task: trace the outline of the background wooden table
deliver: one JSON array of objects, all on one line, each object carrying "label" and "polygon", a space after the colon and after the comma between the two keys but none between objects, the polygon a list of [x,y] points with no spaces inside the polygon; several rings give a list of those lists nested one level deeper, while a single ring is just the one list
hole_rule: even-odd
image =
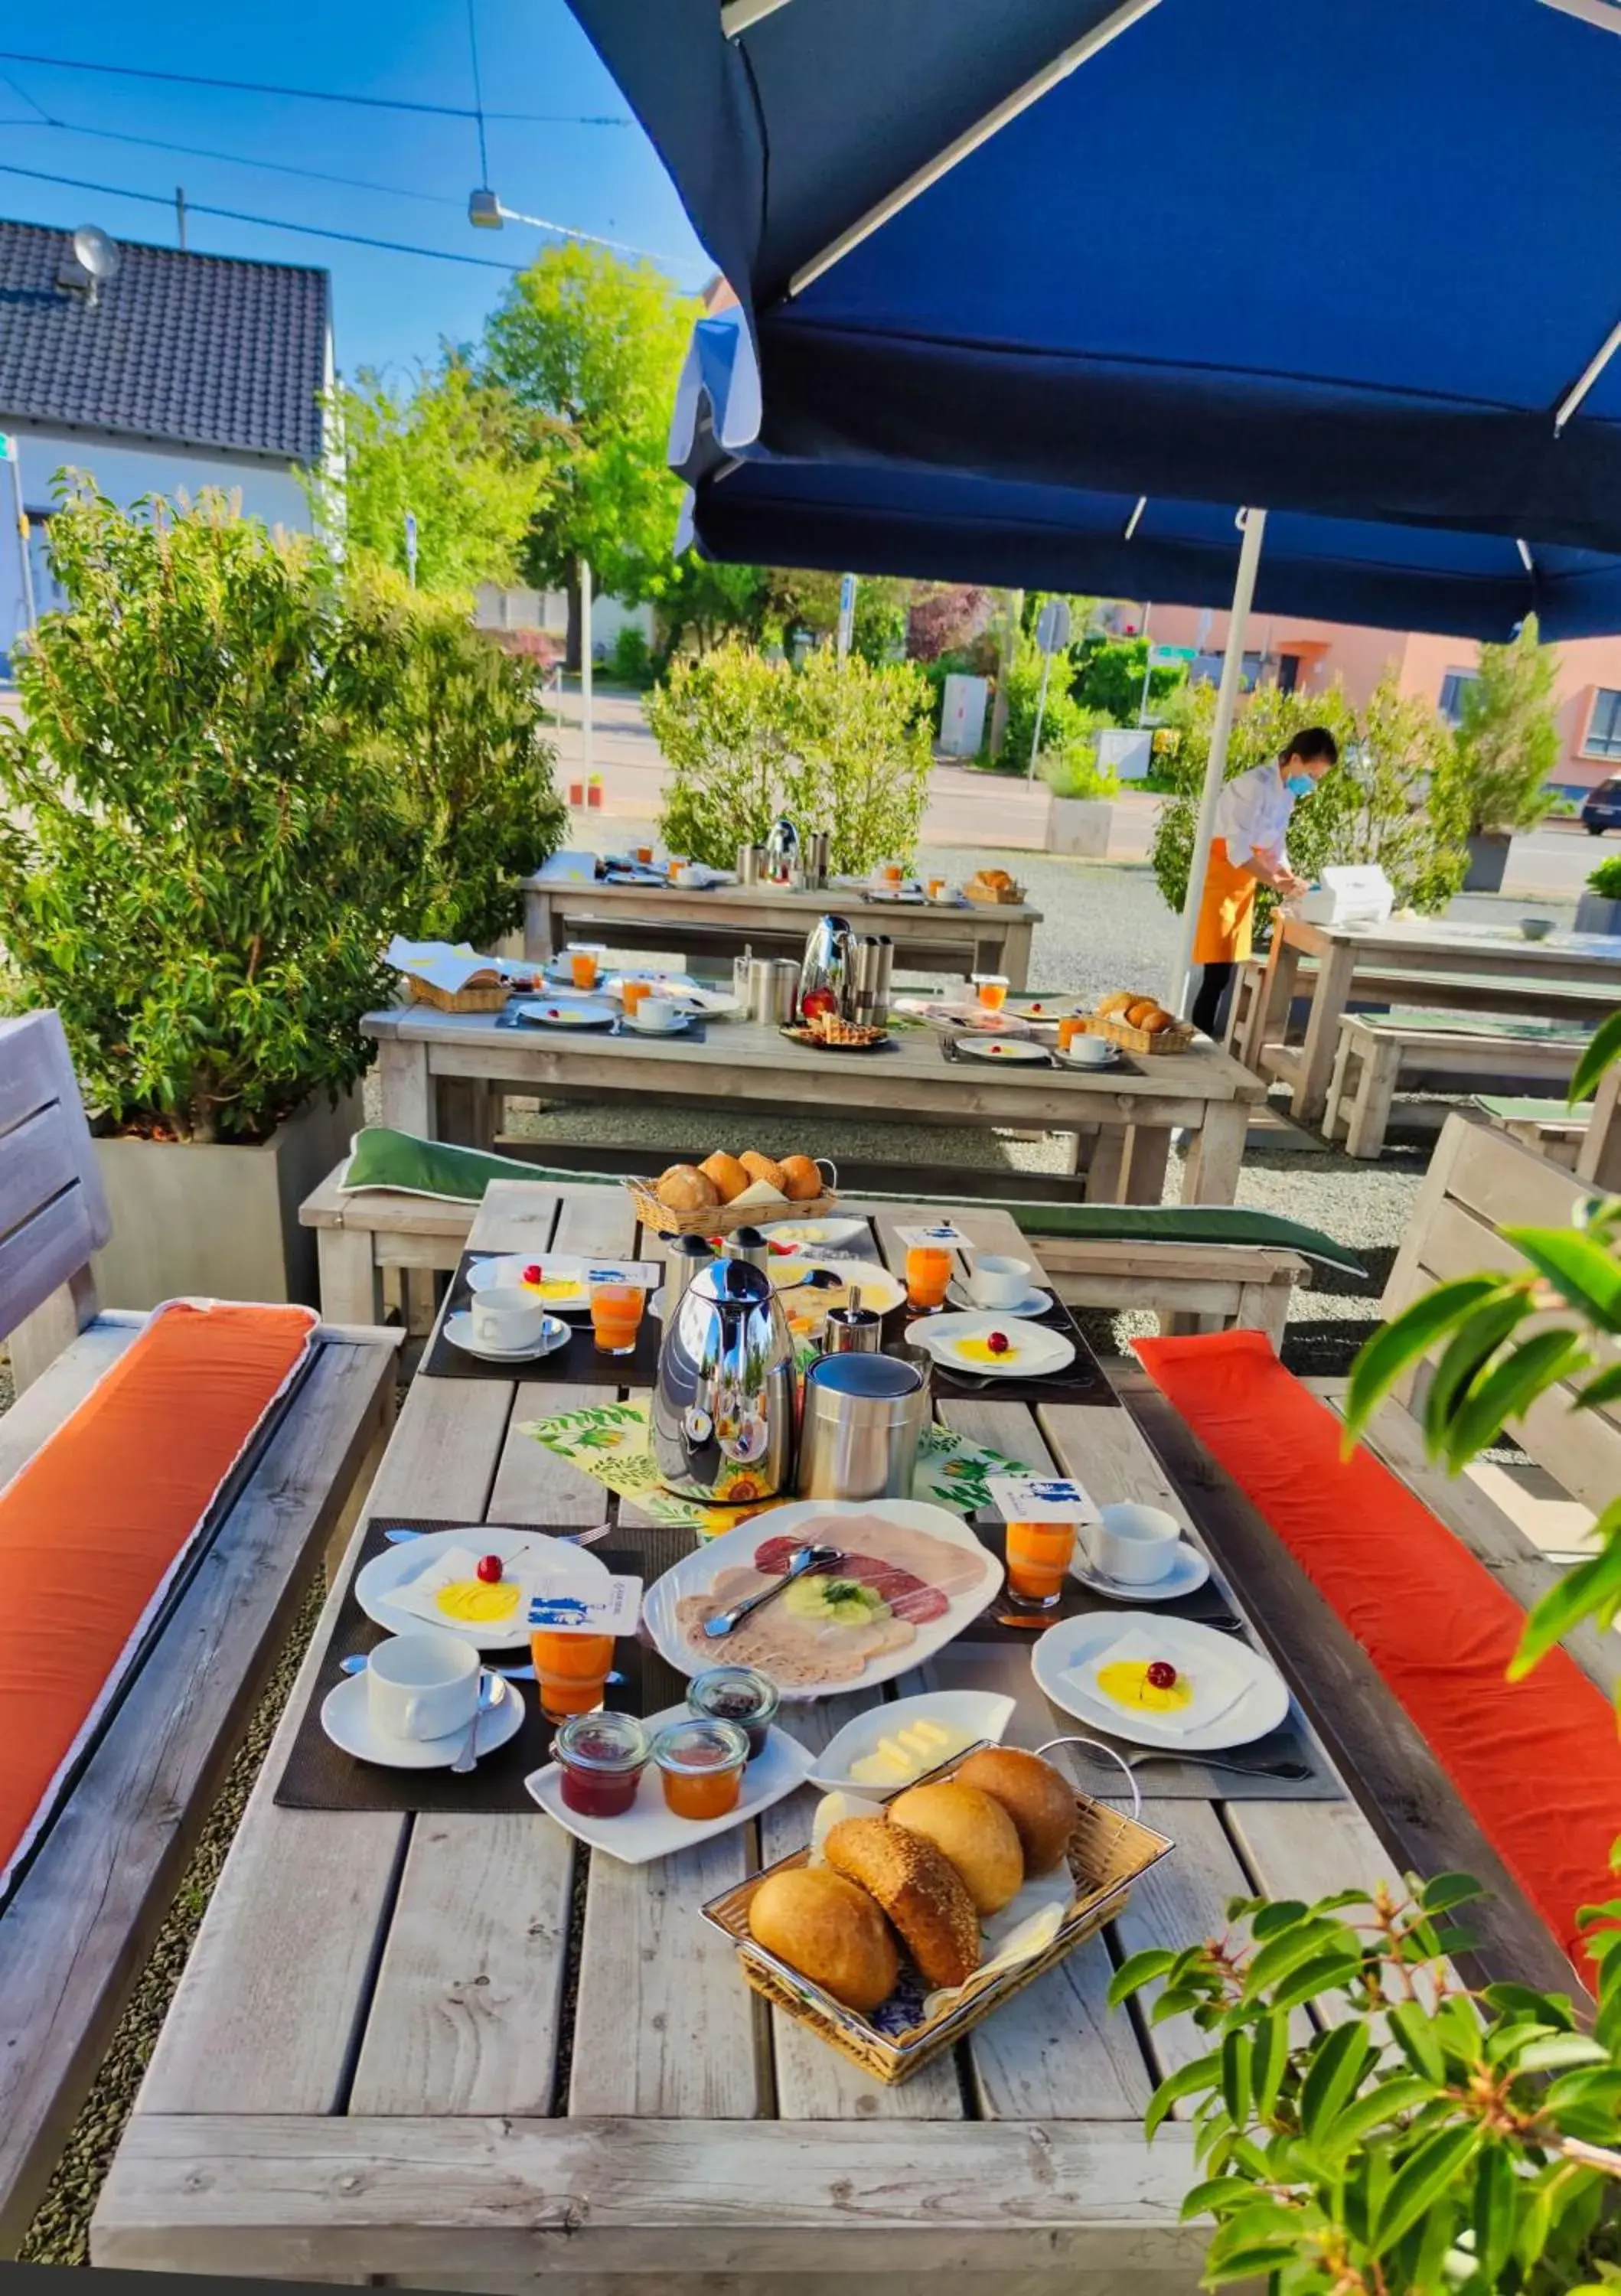
[{"label": "background wooden table", "polygon": [[[1325,1109],[1339,1029],[1359,969],[1398,969],[1405,973],[1470,975],[1479,985],[1470,1008],[1484,1013],[1503,1009],[1502,1000],[1494,1003],[1494,984],[1522,984],[1528,980],[1608,987],[1621,1003],[1621,939],[1560,933],[1540,941],[1437,923],[1358,927],[1313,924],[1280,914],[1275,916],[1266,972],[1248,1037],[1253,1059],[1261,1060],[1268,1042],[1281,1039],[1305,956],[1316,960],[1304,1048],[1292,1065],[1291,1113],[1301,1123],[1317,1122]],[[1523,996],[1509,996],[1508,1009],[1521,1009]]]},{"label": "background wooden table", "polygon": [[[1177,1842],[1117,1924],[1019,1995],[954,2053],[898,2089],[882,2087],[749,1993],[728,1946],[697,1918],[702,1901],[806,1837],[815,1793],[806,1789],[751,1826],[643,1869],[587,1854],[542,1815],[408,1817],[276,1808],[272,1797],[337,1608],[333,1597],[232,1850],[100,2202],[91,2239],[96,2263],[517,2292],[540,2281],[575,2296],[828,2296],[865,2274],[889,2296],[1192,2296],[1205,2234],[1176,2220],[1195,2169],[1185,2121],[1144,2145],[1139,2116],[1156,2079],[1204,2046],[1185,2020],[1150,2029],[1104,2002],[1113,1965],[1142,1944],[1191,1940],[1221,1929],[1227,1897],[1259,1889],[1306,1897],[1372,1882],[1388,1863],[1350,1801],[1146,1801],[1145,1817]],[[417,1377],[373,1493],[372,1511],[587,1528],[616,1513],[602,1489],[520,1431],[527,1420],[617,1394],[617,1389]],[[1029,1408],[990,1400],[944,1404],[945,1421],[1027,1462],[1077,1472],[1098,1497],[1167,1501],[1167,1487],[1126,1411],[1107,1406]],[[617,1192],[499,1183],[486,1196],[473,1242],[493,1249],[659,1252]],[[987,1686],[1029,1682],[1021,1647],[953,1644],[954,1680],[971,1660]],[[858,1694],[788,1709],[789,1727],[818,1745],[864,1702]],[[983,1248],[1030,1250],[1002,1211],[959,1213]],[[879,1248],[895,1262],[895,1228],[924,1208],[873,1209]]]},{"label": "background wooden table", "polygon": [[569,939],[606,939],[611,947],[676,949],[689,955],[729,959],[749,946],[755,955],[800,955],[810,927],[823,914],[836,913],[864,934],[887,934],[895,943],[896,964],[953,972],[1004,973],[1016,991],[1027,983],[1033,931],[1043,914],[1027,904],[994,906],[918,905],[872,899],[856,889],[834,886],[813,892],[770,885],[718,887],[703,892],[662,886],[581,883],[544,869],[525,882],[524,955],[535,960],[552,955]]},{"label": "background wooden table", "polygon": [[446,1014],[419,1004],[370,1013],[361,1025],[379,1041],[382,1122],[409,1132],[485,1144],[490,1134],[492,1087],[599,1100],[608,1093],[702,1110],[701,1116],[671,1124],[700,1160],[718,1144],[743,1147],[749,1110],[805,1118],[804,1152],[819,1152],[815,1112],[963,1127],[1037,1128],[1098,1136],[1087,1165],[1087,1194],[1093,1201],[1159,1202],[1172,1128],[1189,1133],[1182,1197],[1190,1203],[1230,1204],[1235,1197],[1250,1107],[1265,1096],[1264,1082],[1222,1049],[1203,1039],[1181,1055],[1129,1056],[1119,1069],[1093,1072],[946,1060],[936,1031],[920,1028],[900,1035],[895,1049],[868,1055],[817,1054],[794,1045],[766,1023],[711,1021],[704,1042],[503,1027],[487,1014]]}]

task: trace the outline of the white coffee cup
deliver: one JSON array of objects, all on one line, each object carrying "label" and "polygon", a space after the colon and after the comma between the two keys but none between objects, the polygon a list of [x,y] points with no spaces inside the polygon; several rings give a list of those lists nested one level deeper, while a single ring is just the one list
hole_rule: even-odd
[{"label": "white coffee cup", "polygon": [[1074,1065],[1091,1068],[1100,1068],[1109,1063],[1114,1054],[1114,1047],[1107,1038],[1080,1033],[1072,1039],[1067,1056]]},{"label": "white coffee cup", "polygon": [[1175,1566],[1182,1529],[1175,1519],[1163,1510],[1136,1503],[1118,1503],[1101,1507],[1099,1522],[1083,1527],[1082,1538],[1092,1570],[1124,1585],[1149,1585],[1165,1578]]},{"label": "white coffee cup", "polygon": [[641,999],[633,1019],[633,1025],[651,1032],[658,1032],[672,1029],[679,1016],[679,1008],[674,999],[651,994]]},{"label": "white coffee cup", "polygon": [[696,883],[699,873],[694,864],[686,860],[672,861],[669,871],[669,883],[677,888],[688,887]]},{"label": "white coffee cup", "polygon": [[1031,1264],[1010,1256],[987,1254],[977,1257],[967,1283],[970,1294],[978,1307],[990,1308],[1009,1308],[1026,1298],[1031,1288]]},{"label": "white coffee cup", "polygon": [[426,1629],[386,1640],[371,1652],[366,1672],[368,1710],[375,1727],[391,1737],[423,1741],[442,1738],[471,1722],[479,1697],[481,1661],[476,1644],[443,1632]]},{"label": "white coffee cup", "polygon": [[475,1346],[497,1351],[514,1351],[537,1345],[543,1334],[546,1311],[544,1305],[518,1285],[497,1285],[472,1293],[471,1300],[471,1332]]}]

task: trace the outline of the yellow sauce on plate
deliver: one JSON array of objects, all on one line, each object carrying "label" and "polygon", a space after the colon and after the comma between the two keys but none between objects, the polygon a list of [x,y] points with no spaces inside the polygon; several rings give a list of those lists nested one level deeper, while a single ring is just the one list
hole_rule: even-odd
[{"label": "yellow sauce on plate", "polygon": [[1002,1366],[1017,1362],[1023,1351],[1014,1341],[1000,1351],[992,1349],[985,1338],[970,1337],[954,1341],[953,1351],[962,1361]]},{"label": "yellow sauce on plate", "polygon": [[1148,1663],[1138,1661],[1121,1661],[1100,1668],[1096,1679],[1099,1687],[1108,1697],[1125,1708],[1145,1712],[1171,1712],[1191,1704],[1193,1692],[1186,1677],[1179,1674],[1174,1685],[1161,1689],[1148,1681]]},{"label": "yellow sauce on plate", "polygon": [[435,1598],[437,1608],[459,1623],[469,1625],[495,1625],[508,1620],[519,1604],[520,1590],[515,1582],[505,1580],[491,1583],[476,1580],[454,1581],[439,1590]]}]

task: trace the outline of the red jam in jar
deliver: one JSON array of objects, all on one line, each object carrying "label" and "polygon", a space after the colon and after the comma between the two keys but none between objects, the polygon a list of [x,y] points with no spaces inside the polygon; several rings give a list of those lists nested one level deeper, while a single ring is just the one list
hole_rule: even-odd
[{"label": "red jam in jar", "polygon": [[649,1754],[646,1733],[634,1717],[599,1710],[570,1717],[558,1728],[553,1750],[561,1773],[561,1797],[566,1807],[583,1816],[610,1818],[624,1815],[632,1808]]},{"label": "red jam in jar", "polygon": [[749,1757],[747,1733],[733,1722],[694,1719],[667,1725],[654,1741],[653,1756],[659,1768],[666,1806],[675,1816],[701,1822],[728,1815],[738,1805],[743,1773]]},{"label": "red jam in jar", "polygon": [[750,1668],[738,1665],[708,1669],[691,1680],[687,1701],[691,1712],[704,1718],[733,1722],[742,1728],[748,1738],[750,1761],[764,1752],[779,1702],[779,1689],[768,1677]]}]

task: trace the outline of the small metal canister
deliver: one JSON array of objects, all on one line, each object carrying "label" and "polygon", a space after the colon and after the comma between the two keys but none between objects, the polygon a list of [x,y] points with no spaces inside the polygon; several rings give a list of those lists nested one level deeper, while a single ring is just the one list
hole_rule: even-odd
[{"label": "small metal canister", "polygon": [[750,959],[748,965],[747,1010],[749,1019],[767,1022],[773,1020],[775,992],[774,975],[775,960],[766,957]]},{"label": "small metal canister", "polygon": [[872,959],[871,1023],[881,1027],[888,1021],[894,960],[894,944],[889,936],[879,936]]},{"label": "small metal canister", "polygon": [[753,960],[750,947],[745,944],[744,950],[733,960],[733,995],[746,1016],[751,1009],[750,980]]},{"label": "small metal canister", "polygon": [[852,944],[848,982],[843,1002],[846,1018],[864,1025],[874,1022],[876,985],[880,970],[880,940],[875,936],[856,935]]},{"label": "small metal canister", "polygon": [[683,1234],[670,1238],[667,1252],[665,1278],[661,1294],[662,1319],[667,1326],[694,1274],[716,1257],[710,1244],[702,1237]]},{"label": "small metal canister", "polygon": [[753,886],[758,882],[763,849],[756,844],[745,843],[738,848],[736,858],[736,873],[739,883],[744,886]]},{"label": "small metal canister", "polygon": [[824,1320],[821,1346],[823,1356],[847,1353],[877,1353],[881,1351],[882,1317],[875,1311],[855,1305],[830,1309]]},{"label": "small metal canister", "polygon": [[824,890],[828,882],[831,854],[831,839],[828,832],[814,832],[806,840],[803,865],[803,882],[806,890]]},{"label": "small metal canister", "polygon": [[929,1396],[917,1370],[882,1353],[843,1352],[823,1356],[809,1366],[804,1384],[798,1487],[802,1498],[862,1500],[911,1497],[921,1436],[929,1413]]},{"label": "small metal canister", "polygon": [[740,1260],[765,1271],[769,1266],[769,1246],[765,1235],[756,1227],[744,1226],[722,1240],[722,1255],[725,1259]]},{"label": "small metal canister", "polygon": [[800,966],[794,960],[779,958],[773,961],[770,1020],[778,1025],[791,1024],[798,1017]]}]

